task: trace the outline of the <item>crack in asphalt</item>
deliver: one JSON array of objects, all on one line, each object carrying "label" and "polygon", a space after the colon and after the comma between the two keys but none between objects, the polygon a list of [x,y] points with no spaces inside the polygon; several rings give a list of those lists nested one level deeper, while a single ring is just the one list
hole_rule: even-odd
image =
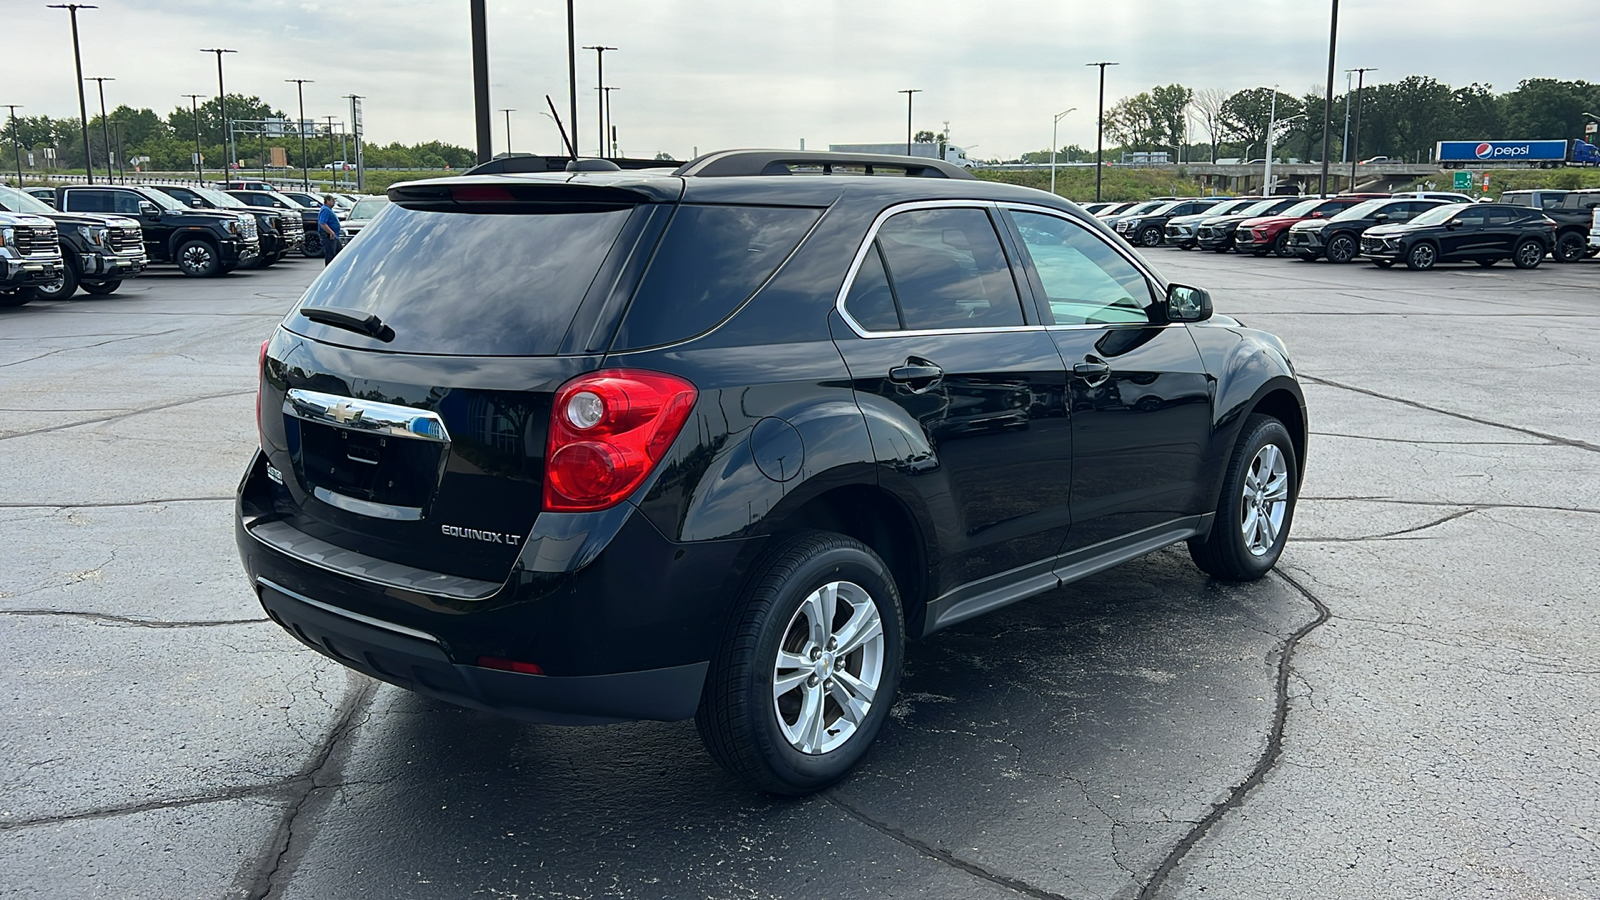
[{"label": "crack in asphalt", "polygon": [[257,391],[253,388],[245,391],[232,391],[209,394],[129,410],[112,415],[30,430],[0,434],[0,441],[29,436],[54,432],[91,424],[107,424],[140,415],[213,399],[249,395],[253,395]]},{"label": "crack in asphalt", "polygon": [[1416,445],[1475,446],[1505,446],[1528,447],[1551,446],[1555,443],[1547,440],[1531,441],[1433,441],[1337,433],[1311,431],[1310,435],[1318,437],[1329,437],[1358,440]]},{"label": "crack in asphalt", "polygon": [[1070,900],[1065,896],[1039,888],[1019,879],[991,871],[983,867],[967,861],[892,826],[875,819],[850,805],[833,793],[820,794],[821,799],[831,804],[865,826],[911,849],[921,855],[962,871],[976,878],[1038,900]]},{"label": "crack in asphalt", "polygon": [[[280,892],[280,877],[291,876],[315,828],[316,820],[342,783],[340,776],[354,743],[345,740],[364,723],[362,715],[370,706],[381,683],[347,669],[348,684],[352,684],[340,706],[339,712],[316,754],[295,780],[295,789],[272,838],[251,870],[242,872],[236,882],[236,893],[245,895],[251,900],[263,900]],[[303,814],[310,826],[296,830]]]},{"label": "crack in asphalt", "polygon": [[285,791],[303,777],[298,775],[259,784],[239,786],[208,794],[106,807],[62,815],[42,816],[10,820],[0,819],[0,833],[41,826],[118,817],[152,811],[179,808],[225,801],[270,796]]},{"label": "crack in asphalt", "polygon": [[1536,437],[1548,442],[1591,452],[1600,452],[1600,445],[1585,441],[1498,422],[1398,397],[1372,390],[1312,376],[1302,373],[1299,378],[1305,382],[1344,390],[1422,410],[1448,416],[1482,425]]},{"label": "crack in asphalt", "polygon": [[78,502],[0,502],[0,509],[64,509],[136,507],[185,502],[201,502],[234,501],[235,495],[154,498],[146,500],[132,501]]},{"label": "crack in asphalt", "polygon": [[159,620],[141,619],[96,612],[44,609],[13,609],[0,611],[0,616],[40,617],[68,617],[83,618],[115,625],[162,629],[212,627],[263,623],[271,620],[264,617],[258,618],[219,620]]},{"label": "crack in asphalt", "polygon": [[96,343],[58,348],[41,353],[35,356],[0,364],[0,368],[6,368],[49,357],[61,353],[92,349],[114,343],[148,337],[162,336],[174,333],[180,329],[170,329],[166,331],[147,334],[132,334],[114,337]]},{"label": "crack in asphalt", "polygon": [[1329,496],[1315,497],[1302,495],[1299,501],[1334,502],[1366,502],[1441,508],[1454,508],[1469,506],[1479,511],[1492,510],[1520,510],[1550,512],[1564,512],[1594,515],[1600,515],[1600,508],[1570,507],[1544,505],[1486,502],[1463,502],[1412,500],[1388,497],[1370,496],[1337,497]]},{"label": "crack in asphalt", "polygon": [[1212,810],[1177,842],[1137,895],[1138,900],[1153,900],[1172,873],[1192,849],[1228,812],[1243,805],[1249,793],[1263,782],[1282,754],[1282,742],[1290,709],[1289,690],[1293,654],[1301,640],[1332,617],[1330,609],[1316,596],[1292,577],[1277,568],[1272,573],[1286,583],[1313,605],[1317,611],[1317,616],[1294,632],[1283,644],[1278,666],[1275,712],[1263,753],[1248,776],[1231,790],[1225,799],[1213,805]]},{"label": "crack in asphalt", "polygon": [[1290,539],[1298,543],[1352,543],[1390,539],[1423,531],[1451,522],[1482,510],[1475,507],[1469,507],[1423,524],[1374,535],[1367,535],[1347,537],[1297,538]]}]

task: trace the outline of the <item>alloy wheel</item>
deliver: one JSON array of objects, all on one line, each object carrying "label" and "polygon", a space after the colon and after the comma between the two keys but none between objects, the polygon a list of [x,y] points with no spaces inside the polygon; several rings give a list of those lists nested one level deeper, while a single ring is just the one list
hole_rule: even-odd
[{"label": "alloy wheel", "polygon": [[1281,450],[1274,444],[1269,443],[1262,447],[1251,462],[1243,482],[1241,494],[1241,531],[1246,547],[1253,556],[1263,556],[1271,550],[1282,530],[1289,499],[1288,491],[1289,479],[1286,460]]},{"label": "alloy wheel", "polygon": [[199,243],[193,243],[184,248],[180,262],[181,267],[188,273],[203,273],[212,267],[212,254],[209,248]]},{"label": "alloy wheel", "polygon": [[885,649],[883,625],[876,605],[866,590],[850,581],[833,581],[818,588],[803,600],[785,630],[774,667],[773,688],[774,708],[782,735],[796,750],[809,755],[822,755],[845,744],[867,718],[883,678]]}]

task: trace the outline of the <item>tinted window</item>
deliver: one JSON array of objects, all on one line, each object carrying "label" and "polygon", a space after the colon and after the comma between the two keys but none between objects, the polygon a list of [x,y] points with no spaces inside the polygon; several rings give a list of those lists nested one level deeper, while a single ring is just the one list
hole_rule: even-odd
[{"label": "tinted window", "polygon": [[903,330],[904,326],[897,309],[877,244],[875,242],[867,251],[852,283],[845,305],[846,312],[863,328],[870,331],[886,331]]},{"label": "tinted window", "polygon": [[342,251],[309,288],[301,305],[347,308],[377,314],[397,335],[388,345],[291,314],[285,326],[330,342],[396,351],[464,355],[551,355],[558,349],[576,310],[631,211],[507,214],[426,212],[396,207],[367,227],[359,240]]},{"label": "tinted window", "polygon": [[66,192],[68,210],[76,212],[103,212],[108,213],[113,211],[111,192],[98,190],[76,190]]},{"label": "tinted window", "polygon": [[1005,256],[987,213],[975,207],[904,212],[889,218],[878,232],[878,242],[906,329],[917,330],[1019,326],[1024,324],[1018,294]]},{"label": "tinted window", "polygon": [[1488,224],[1495,226],[1507,225],[1526,218],[1520,211],[1508,208],[1501,207],[1499,208],[1491,208],[1488,213]]},{"label": "tinted window", "polygon": [[1541,208],[1547,210],[1556,209],[1561,206],[1565,196],[1564,194],[1544,193],[1540,195]]},{"label": "tinted window", "polygon": [[817,209],[681,205],[675,212],[626,315],[616,340],[618,348],[636,348],[677,342],[705,332],[730,315],[764,283],[796,247],[821,214]]},{"label": "tinted window", "polygon": [[1453,221],[1465,226],[1481,226],[1486,224],[1487,218],[1486,210],[1480,209],[1466,209],[1457,214],[1453,219]]},{"label": "tinted window", "polygon": [[1152,292],[1143,274],[1102,239],[1075,224],[1054,216],[1019,211],[1011,213],[1043,287],[1055,325],[1124,323],[1144,323],[1149,321],[1148,308],[1152,302]]}]

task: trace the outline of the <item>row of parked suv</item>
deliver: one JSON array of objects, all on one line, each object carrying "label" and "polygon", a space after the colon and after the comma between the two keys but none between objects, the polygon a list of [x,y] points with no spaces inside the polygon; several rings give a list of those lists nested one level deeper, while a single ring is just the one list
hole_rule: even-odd
[{"label": "row of parked suv", "polygon": [[[241,268],[267,268],[296,252],[311,257],[323,256],[316,223],[321,199],[313,195],[272,190],[269,185],[229,183],[225,190],[193,185],[79,185],[21,190],[0,185],[0,260],[5,261],[0,276],[0,305],[17,306],[34,299],[66,299],[80,289],[95,294],[113,294],[125,279],[139,274],[152,262],[172,263],[187,277],[213,277]],[[336,195],[336,212],[352,234],[386,199],[366,198],[366,209],[355,199]]]},{"label": "row of parked suv", "polygon": [[1346,194],[1330,197],[1263,197],[1171,199],[1129,204],[1100,204],[1095,214],[1132,242],[1147,248],[1164,244],[1184,249],[1204,249],[1346,263],[1361,256],[1384,268],[1403,262],[1411,269],[1428,269],[1440,262],[1469,261],[1487,266],[1508,258],[1521,269],[1537,267],[1547,255],[1568,264],[1600,251],[1590,243],[1600,191],[1507,191],[1499,203],[1474,202],[1464,195],[1440,192],[1413,192],[1389,194]]}]

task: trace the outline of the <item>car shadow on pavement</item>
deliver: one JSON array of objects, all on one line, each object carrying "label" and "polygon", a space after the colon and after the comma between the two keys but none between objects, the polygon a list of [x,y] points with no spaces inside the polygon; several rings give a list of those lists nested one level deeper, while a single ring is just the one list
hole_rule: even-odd
[{"label": "car shadow on pavement", "polygon": [[751,792],[702,753],[693,723],[638,723],[589,728],[539,726],[464,710],[384,686],[355,735],[341,774],[310,822],[296,821],[275,878],[285,897],[373,896],[458,897],[480,892],[508,896],[793,896],[803,889],[838,897],[1132,896],[1187,831],[1249,774],[1261,758],[1275,709],[1279,654],[1288,636],[1316,615],[1305,598],[1275,577],[1252,585],[1224,585],[1199,574],[1180,546],[913,643],[892,719],[865,762],[848,780],[816,797],[786,800]]}]

